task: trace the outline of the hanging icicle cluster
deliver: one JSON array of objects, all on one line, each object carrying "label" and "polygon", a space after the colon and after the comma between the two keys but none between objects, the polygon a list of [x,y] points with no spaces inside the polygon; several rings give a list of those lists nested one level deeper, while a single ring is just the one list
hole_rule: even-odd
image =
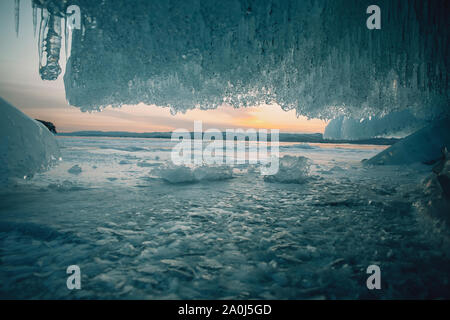
[{"label": "hanging icicle cluster", "polygon": [[[70,44],[71,34],[67,22],[67,15],[66,10],[69,5],[67,0],[54,1],[50,0],[31,0],[32,8],[33,30],[35,36],[38,22],[38,11],[40,11],[40,21],[38,47],[39,61],[39,72],[43,80],[56,80],[61,73],[60,58],[60,52],[63,39],[62,34],[62,28],[65,28],[65,49],[66,59],[70,53],[71,42]],[[20,0],[15,0],[15,27],[16,35],[19,36],[20,16]]]},{"label": "hanging icicle cluster", "polygon": [[66,95],[69,103],[85,110],[97,109],[109,105],[146,103],[170,107],[175,112],[197,107],[205,109],[214,108],[224,103],[239,107],[264,103],[277,103],[287,110],[296,108],[297,114],[322,118],[333,118],[339,115],[349,115],[355,118],[371,116],[379,116],[406,109],[415,115],[425,114],[432,119],[449,113],[449,56],[448,29],[449,2],[445,0],[424,1],[420,0],[377,0],[376,4],[381,8],[381,30],[369,30],[366,26],[367,8],[374,1],[364,0],[276,0],[264,1],[242,0],[215,1],[207,0],[132,1],[112,0],[95,1],[85,0],[72,1],[34,0],[35,5],[42,10],[40,31],[42,59],[41,74],[44,79],[55,79],[59,73],[57,66],[58,50],[61,44],[61,24],[55,20],[64,17],[68,4],[78,4],[83,14],[82,31],[72,33],[72,47],[65,74]]}]

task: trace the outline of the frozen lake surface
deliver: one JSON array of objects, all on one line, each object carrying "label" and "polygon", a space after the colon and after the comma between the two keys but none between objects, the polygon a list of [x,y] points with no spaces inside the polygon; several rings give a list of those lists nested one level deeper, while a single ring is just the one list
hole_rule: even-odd
[{"label": "frozen lake surface", "polygon": [[[299,184],[264,181],[258,170],[246,165],[233,169],[232,176],[218,176],[212,181],[168,183],[156,172],[169,161],[172,142],[162,139],[98,138],[59,137],[62,157],[59,165],[30,179],[18,182],[0,193],[0,298],[59,298],[248,299],[449,298],[449,256],[439,236],[432,234],[414,209],[414,204],[420,195],[419,183],[431,170],[425,166],[407,167],[386,166],[373,168],[361,166],[361,159],[370,158],[385,147],[371,146],[281,143],[280,155],[306,156],[311,162],[309,175]],[[366,269],[371,263],[381,266],[382,290],[370,291],[366,288]],[[82,270],[82,290],[69,291],[66,286],[66,267],[77,264]]]}]

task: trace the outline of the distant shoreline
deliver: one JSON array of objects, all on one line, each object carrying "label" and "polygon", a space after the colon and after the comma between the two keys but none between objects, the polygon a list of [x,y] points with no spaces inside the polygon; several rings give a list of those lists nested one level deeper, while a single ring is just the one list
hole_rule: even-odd
[{"label": "distant shoreline", "polygon": [[[356,140],[350,140],[338,139],[334,140],[330,139],[324,139],[321,133],[308,134],[294,133],[279,133],[279,142],[294,142],[317,143],[347,144],[381,145],[392,145],[401,139],[393,138],[376,138]],[[171,139],[172,132],[151,132],[145,133],[125,132],[84,131],[76,131],[78,132],[62,133],[58,133],[57,136],[82,137],[98,137],[133,138],[138,138]],[[191,131],[191,138],[195,134]]]}]

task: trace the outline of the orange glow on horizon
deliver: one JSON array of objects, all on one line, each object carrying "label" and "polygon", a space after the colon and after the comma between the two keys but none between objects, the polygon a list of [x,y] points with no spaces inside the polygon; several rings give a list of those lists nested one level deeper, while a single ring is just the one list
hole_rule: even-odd
[{"label": "orange glow on horizon", "polygon": [[194,121],[202,120],[203,130],[214,128],[221,130],[232,128],[278,129],[282,132],[315,133],[322,133],[327,123],[326,121],[302,117],[296,118],[295,110],[283,111],[278,105],[266,105],[236,109],[230,106],[225,105],[216,109],[206,110],[194,109],[172,115],[168,108],[140,104],[135,106],[126,105],[119,108],[107,107],[101,112],[81,112],[78,108],[67,106],[59,108],[44,108],[23,110],[31,117],[53,122],[59,132],[86,131],[86,130],[101,131],[157,132],[172,131],[179,128],[193,130]]}]

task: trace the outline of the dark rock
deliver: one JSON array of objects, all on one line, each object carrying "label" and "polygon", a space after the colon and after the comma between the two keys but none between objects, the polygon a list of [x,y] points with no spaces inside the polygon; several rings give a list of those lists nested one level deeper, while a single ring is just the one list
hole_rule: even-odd
[{"label": "dark rock", "polygon": [[437,179],[443,191],[444,196],[446,196],[449,200],[450,198],[450,155],[446,148],[442,148],[442,158],[440,162],[433,168],[433,172],[437,175]]},{"label": "dark rock", "polygon": [[424,211],[431,216],[446,223],[449,228],[450,226],[450,155],[445,147],[441,149],[442,153],[442,157],[432,169],[433,173],[424,181],[424,192],[425,198],[421,206]]},{"label": "dark rock", "polygon": [[35,120],[38,121],[46,126],[49,130],[51,132],[55,134],[57,134],[56,128],[54,124],[50,122],[45,121],[37,119]]},{"label": "dark rock", "polygon": [[446,175],[438,175],[438,177],[437,178],[443,190],[445,196],[450,199],[450,178],[448,173],[448,171]]},{"label": "dark rock", "polygon": [[435,165],[432,169],[433,172],[439,175],[442,171],[444,168],[446,161],[450,159],[450,155],[446,147],[442,147],[441,152],[442,154],[440,158],[435,161],[436,164]]}]

